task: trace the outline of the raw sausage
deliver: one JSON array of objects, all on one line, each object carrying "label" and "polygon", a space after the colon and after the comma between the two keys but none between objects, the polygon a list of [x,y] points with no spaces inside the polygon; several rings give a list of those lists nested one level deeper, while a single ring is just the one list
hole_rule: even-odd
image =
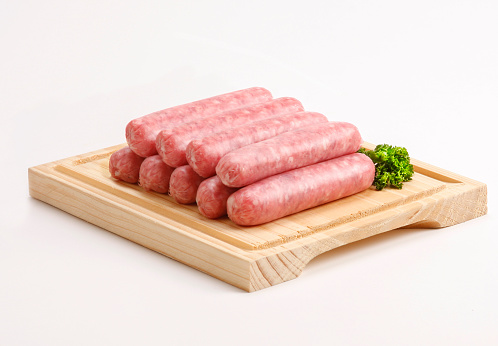
[{"label": "raw sausage", "polygon": [[155,143],[156,137],[161,130],[173,127],[177,125],[224,111],[271,100],[272,96],[268,90],[258,87],[254,87],[220,95],[205,99],[177,106],[156,112],[150,114],[133,120],[129,122],[126,128],[126,139],[131,149],[139,155],[145,157],[157,154]]},{"label": "raw sausage", "polygon": [[174,169],[164,163],[159,155],[156,155],[145,158],[140,168],[139,181],[139,185],[147,191],[155,191],[161,193],[168,193],[170,177]]},{"label": "raw sausage", "polygon": [[161,130],[200,118],[213,115],[220,112],[271,100],[272,96],[268,90],[258,87],[254,87],[224,94],[158,111],[133,120],[126,125],[126,139],[131,149],[137,154],[143,157],[147,157],[157,154],[155,144],[156,136]]},{"label": "raw sausage", "polygon": [[361,136],[358,130],[354,125],[344,122],[329,122],[309,126],[304,128],[284,133],[272,138],[240,148],[225,155],[219,162],[216,168],[217,174],[225,185],[232,187],[242,187],[276,174],[355,152],[359,149],[362,142]]},{"label": "raw sausage", "polygon": [[170,166],[177,167],[188,164],[185,152],[187,146],[191,140],[202,137],[237,126],[272,117],[276,115],[299,112],[303,110],[302,104],[294,98],[287,97],[283,97],[266,102],[217,114],[213,116],[195,120],[173,128],[161,131],[157,136],[156,141],[156,147],[157,151],[162,157],[164,162]]},{"label": "raw sausage", "polygon": [[204,179],[197,174],[193,170],[189,165],[185,165],[174,169],[174,170],[170,178],[169,194],[179,203],[184,204],[188,204],[196,202],[196,196],[199,185]]},{"label": "raw sausage", "polygon": [[203,181],[199,186],[197,192],[196,200],[198,208],[201,214],[208,218],[214,219],[223,216],[227,214],[227,201],[230,195],[235,192],[238,188],[231,188],[224,185],[221,181],[218,176],[213,176]]},{"label": "raw sausage", "polygon": [[262,224],[285,216],[360,192],[371,186],[375,175],[375,167],[370,158],[363,154],[354,153],[323,162],[286,172],[267,178],[234,192],[228,199],[227,210],[229,218],[237,224],[246,226]]},{"label": "raw sausage", "polygon": [[109,171],[112,177],[116,179],[124,181],[130,183],[137,183],[139,179],[139,173],[141,165],[144,160],[144,158],[137,155],[128,147],[125,147],[111,154],[109,161]]},{"label": "raw sausage", "polygon": [[203,177],[210,177],[216,174],[216,166],[221,158],[229,152],[244,146],[271,138],[282,133],[313,124],[328,122],[327,118],[322,114],[314,112],[299,112],[295,113],[282,115],[240,126],[200,138],[192,140],[188,145],[186,151],[186,157],[188,162],[197,173]]}]

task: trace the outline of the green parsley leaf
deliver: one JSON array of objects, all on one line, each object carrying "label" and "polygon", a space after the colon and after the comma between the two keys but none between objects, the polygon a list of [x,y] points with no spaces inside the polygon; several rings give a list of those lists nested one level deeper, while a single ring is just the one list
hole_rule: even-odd
[{"label": "green parsley leaf", "polygon": [[398,147],[385,144],[377,145],[374,150],[368,150],[361,148],[357,151],[366,155],[375,163],[376,173],[373,184],[377,190],[381,190],[385,187],[393,187],[398,189],[402,188],[404,182],[411,180],[414,172],[412,163],[410,165],[410,158],[407,150],[403,147]]}]

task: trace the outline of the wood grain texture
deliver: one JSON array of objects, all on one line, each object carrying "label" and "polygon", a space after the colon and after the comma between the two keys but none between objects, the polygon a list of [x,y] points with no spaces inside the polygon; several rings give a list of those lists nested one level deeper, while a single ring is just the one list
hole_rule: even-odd
[{"label": "wood grain texture", "polygon": [[[29,169],[30,195],[87,221],[249,292],[272,286],[298,277],[308,262],[320,254],[346,244],[394,229],[415,227],[424,228],[439,228],[453,225],[487,214],[487,192],[485,184],[413,159],[415,174],[413,180],[405,184],[403,190],[387,189],[378,192],[372,188],[361,193],[289,216],[260,226],[246,227],[236,225],[226,217],[215,220],[204,218],[198,211],[196,205],[180,205],[167,195],[145,191],[137,185],[117,181],[111,178],[107,168],[110,154],[124,146],[119,145],[112,147],[38,166]],[[365,148],[373,148],[372,144],[364,143]]]}]

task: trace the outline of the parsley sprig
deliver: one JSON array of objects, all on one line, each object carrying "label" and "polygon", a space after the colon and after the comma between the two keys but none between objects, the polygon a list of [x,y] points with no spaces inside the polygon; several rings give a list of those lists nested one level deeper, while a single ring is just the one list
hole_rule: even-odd
[{"label": "parsley sprig", "polygon": [[403,147],[398,147],[385,144],[381,144],[376,146],[374,150],[367,150],[361,147],[358,152],[365,154],[375,163],[376,173],[373,184],[377,190],[382,190],[385,186],[401,189],[404,182],[411,180],[414,172],[412,163],[410,165],[410,158],[407,150]]}]

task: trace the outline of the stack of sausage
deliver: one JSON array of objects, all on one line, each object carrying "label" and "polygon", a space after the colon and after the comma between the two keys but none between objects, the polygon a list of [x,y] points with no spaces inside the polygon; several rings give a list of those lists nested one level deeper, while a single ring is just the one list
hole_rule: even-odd
[{"label": "stack of sausage", "polygon": [[225,94],[166,109],[133,120],[125,127],[128,146],[116,152],[110,157],[109,168],[112,177],[131,183],[137,183],[146,190],[169,194],[180,204],[196,203],[201,214],[209,218],[217,218],[226,215],[236,224],[248,226],[261,224],[365,190],[372,184],[375,173],[374,163],[365,155],[356,153],[362,142],[358,129],[350,123],[330,121],[320,113],[306,111],[298,100],[288,97],[274,99],[268,90],[255,87]]}]

